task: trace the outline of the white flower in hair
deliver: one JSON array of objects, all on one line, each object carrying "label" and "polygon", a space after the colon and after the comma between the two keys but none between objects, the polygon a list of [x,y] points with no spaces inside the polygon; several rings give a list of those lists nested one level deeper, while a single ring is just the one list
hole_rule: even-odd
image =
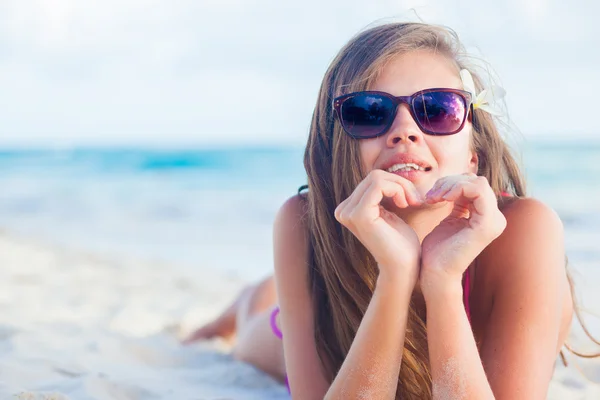
[{"label": "white flower in hair", "polygon": [[502,113],[494,108],[489,104],[501,99],[506,95],[506,91],[501,87],[492,85],[489,89],[484,89],[478,94],[476,94],[475,85],[471,73],[465,69],[461,69],[460,74],[463,84],[464,90],[470,92],[473,100],[473,109],[480,109],[496,116],[502,115]]}]

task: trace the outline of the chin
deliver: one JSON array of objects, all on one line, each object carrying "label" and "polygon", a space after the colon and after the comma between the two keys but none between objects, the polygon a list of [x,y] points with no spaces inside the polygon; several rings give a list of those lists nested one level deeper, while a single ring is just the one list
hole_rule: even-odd
[{"label": "chin", "polygon": [[428,180],[415,183],[415,187],[420,195],[423,197],[432,189],[437,180],[438,179],[433,179],[429,180],[428,178]]}]

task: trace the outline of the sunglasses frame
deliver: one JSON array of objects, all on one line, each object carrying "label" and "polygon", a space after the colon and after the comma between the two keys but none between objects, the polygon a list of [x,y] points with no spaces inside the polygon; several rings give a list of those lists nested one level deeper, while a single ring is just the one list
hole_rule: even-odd
[{"label": "sunglasses frame", "polygon": [[[391,127],[397,115],[398,109],[401,104],[407,104],[410,113],[414,121],[424,133],[437,136],[445,136],[455,134],[462,130],[467,120],[471,121],[472,111],[472,98],[471,93],[463,90],[448,88],[431,88],[419,91],[409,96],[394,96],[386,92],[378,91],[364,91],[351,93],[337,97],[333,101],[333,105],[337,118],[345,132],[354,139],[366,139],[378,137],[387,133]],[[350,98],[358,96],[359,95],[378,95],[390,99],[394,105],[393,116],[390,121],[379,133],[367,136],[355,135],[349,132],[344,125],[341,113],[341,109],[344,102]],[[460,126],[454,131],[446,133],[437,133],[425,128],[417,119],[414,107],[414,100],[425,93],[440,92],[457,94],[461,97],[465,104],[465,112]]]}]

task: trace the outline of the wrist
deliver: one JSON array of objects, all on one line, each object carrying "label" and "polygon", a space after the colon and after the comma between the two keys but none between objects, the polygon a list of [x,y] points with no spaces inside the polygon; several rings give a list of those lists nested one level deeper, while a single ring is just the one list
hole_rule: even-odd
[{"label": "wrist", "polygon": [[374,290],[372,299],[378,298],[387,303],[392,303],[403,308],[404,305],[408,306],[416,285],[410,282],[406,278],[394,277],[388,279],[384,276],[379,275]]},{"label": "wrist", "polygon": [[463,292],[462,283],[462,276],[455,276],[446,274],[443,272],[428,273],[422,274],[420,281],[420,287],[426,302],[429,302],[439,300],[445,301],[455,297],[462,299]]},{"label": "wrist", "polygon": [[399,269],[401,268],[393,269],[383,268],[380,266],[376,284],[378,286],[384,285],[402,289],[408,289],[412,290],[416,286],[418,273],[418,264],[412,269]]}]

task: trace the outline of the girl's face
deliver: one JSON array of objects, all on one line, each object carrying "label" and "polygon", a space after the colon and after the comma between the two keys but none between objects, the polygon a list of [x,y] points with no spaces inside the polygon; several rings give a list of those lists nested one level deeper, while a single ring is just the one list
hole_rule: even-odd
[{"label": "girl's face", "polygon": [[[385,169],[394,161],[412,158],[429,167],[424,171],[407,174],[400,171],[395,172],[413,182],[423,196],[434,184],[441,177],[469,172],[477,173],[477,156],[471,145],[471,123],[467,121],[461,131],[453,135],[443,136],[434,136],[423,133],[412,117],[406,104],[401,104],[391,128],[386,134],[376,138],[360,140],[360,150],[363,167],[367,173],[374,169]],[[425,51],[415,51],[400,56],[390,62],[381,73],[371,90],[387,92],[395,96],[407,96],[424,89],[433,88],[445,88],[464,89],[457,70],[453,63],[443,56]]]}]

